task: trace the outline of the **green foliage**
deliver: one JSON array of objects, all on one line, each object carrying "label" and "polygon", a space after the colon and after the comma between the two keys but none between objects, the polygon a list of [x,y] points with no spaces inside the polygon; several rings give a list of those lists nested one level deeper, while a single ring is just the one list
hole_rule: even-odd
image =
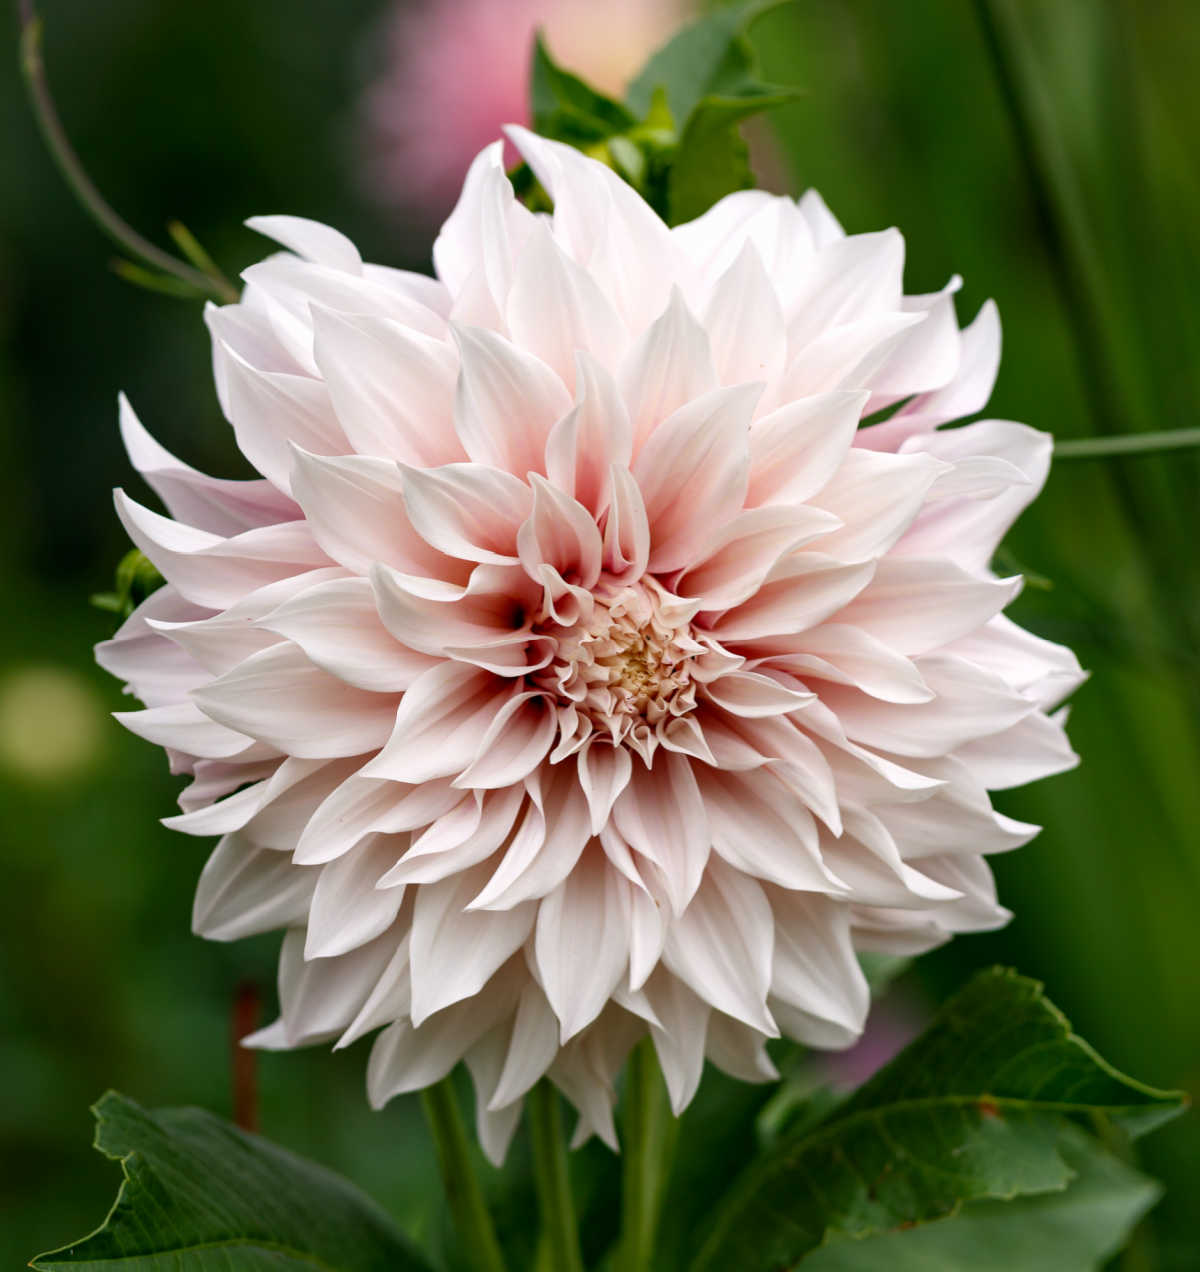
[{"label": "green foliage", "polygon": [[691,1267],[696,1272],[735,1267],[747,1272],[789,1268],[828,1242],[846,1238],[862,1239],[953,1215],[966,1202],[1061,1192],[1076,1172],[1059,1148],[1065,1116],[1104,1114],[1136,1134],[1173,1116],[1183,1106],[1180,1095],[1156,1091],[1119,1074],[1072,1032],[1063,1015],[1044,998],[1040,984],[1002,969],[981,974],[947,1004],[926,1033],[818,1125],[786,1139],[748,1168],[718,1211]]},{"label": "green foliage", "polygon": [[[1016,1266],[1031,1272],[1094,1272],[1159,1196],[1159,1186],[1122,1162],[1076,1123],[1083,1122],[1113,1139],[1155,1126],[1180,1111],[1182,1096],[1151,1089],[1118,1073],[1077,1036],[1037,983],[1002,969],[981,974],[949,1002],[923,1036],[840,1106],[815,1093],[809,1114],[795,1118],[781,1135],[764,1134],[763,1112],[772,1090],[710,1074],[680,1132],[665,1193],[660,1238],[652,1252],[653,1214],[647,1211],[644,1248],[622,1246],[617,1266],[779,1272],[805,1261],[816,1272],[870,1272],[885,1265],[899,1272],[996,1272]],[[96,1105],[98,1149],[122,1163],[126,1178],[107,1220],[91,1237],[33,1260],[39,1272],[96,1269],[114,1261],[149,1272],[303,1268],[331,1272],[429,1272],[431,1266],[375,1204],[338,1176],[196,1108],[150,1112],[111,1092]],[[481,1194],[472,1217],[453,1198],[473,1174],[462,1162],[445,1179],[461,1239],[491,1226]],[[617,1209],[610,1196],[601,1227],[586,1244],[596,1253],[616,1238]],[[562,1161],[550,1214],[565,1217],[567,1172]],[[639,1183],[660,1195],[662,1170],[656,1165]],[[470,1267],[502,1265],[493,1241],[487,1260],[473,1252]],[[573,1223],[557,1247],[574,1249]],[[529,1198],[512,1218],[528,1225]],[[448,1084],[435,1089],[453,1101]]]},{"label": "green foliage", "polygon": [[96,1104],[96,1148],[122,1164],[125,1179],[112,1210],[102,1227],[81,1241],[35,1258],[31,1266],[42,1271],[99,1269],[113,1263],[142,1272],[225,1272],[232,1268],[278,1272],[291,1268],[322,1272],[426,1272],[430,1266],[375,1204],[340,1177],[198,1109],[145,1110],[119,1094],[108,1093]]},{"label": "green foliage", "polygon": [[881,1234],[859,1242],[844,1242],[822,1248],[804,1261],[806,1272],[922,1272],[1013,1272],[1096,1272],[1123,1244],[1128,1233],[1159,1196],[1162,1189],[1153,1181],[1119,1160],[1073,1126],[1064,1124],[1059,1130],[1057,1150],[1074,1175],[1064,1191],[1024,1197],[1011,1201],[984,1200],[968,1204],[953,1218],[907,1231]]},{"label": "green foliage", "polygon": [[[699,216],[727,193],[754,185],[747,148],[738,130],[741,122],[792,99],[795,92],[762,81],[747,30],[758,16],[779,5],[779,0],[726,7],[688,26],[652,56],[631,85],[625,105],[612,100],[556,65],[539,37],[535,45],[530,83],[534,128],[542,135],[574,145],[611,166],[644,195],[670,225]],[[518,192],[545,206],[524,172],[518,180]]]},{"label": "green foliage", "polygon": [[139,549],[132,549],[123,556],[116,569],[113,592],[94,594],[90,597],[91,604],[97,608],[115,613],[124,618],[129,616],[138,604],[158,588],[164,580],[152,562]]},{"label": "green foliage", "polygon": [[541,135],[580,144],[599,141],[632,128],[636,122],[634,116],[621,104],[588,86],[583,80],[554,63],[539,33],[535,40],[531,70],[530,91],[534,130]]}]

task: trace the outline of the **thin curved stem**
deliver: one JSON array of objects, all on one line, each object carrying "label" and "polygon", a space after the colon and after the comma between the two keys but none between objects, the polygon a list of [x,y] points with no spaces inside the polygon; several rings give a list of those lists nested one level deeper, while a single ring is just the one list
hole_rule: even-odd
[{"label": "thin curved stem", "polygon": [[65,132],[49,89],[42,54],[42,24],[30,0],[21,0],[19,11],[21,25],[20,42],[20,61],[34,115],[50,152],[64,178],[80,203],[103,232],[122,249],[152,268],[171,276],[199,293],[227,302],[238,300],[238,292],[215,266],[208,270],[193,268],[164,251],[138,233],[105,200],[83,167]]},{"label": "thin curved stem", "polygon": [[562,1129],[559,1097],[553,1086],[543,1078],[529,1094],[527,1107],[535,1176],[541,1219],[541,1250],[546,1266],[556,1272],[584,1272],[573,1198],[570,1185],[565,1142]]},{"label": "thin curved stem", "polygon": [[677,1122],[671,1112],[665,1087],[650,1039],[643,1039],[632,1052],[626,1068],[622,1146],[622,1213],[621,1234],[614,1267],[619,1272],[652,1272],[659,1216],[677,1130]]},{"label": "thin curved stem", "polygon": [[448,1077],[421,1092],[421,1102],[436,1148],[444,1190],[454,1223],[471,1268],[483,1272],[505,1272],[505,1264],[478,1180],[472,1167],[468,1140],[463,1127],[451,1081]]},{"label": "thin curved stem", "polygon": [[1127,454],[1151,453],[1200,445],[1200,429],[1180,429],[1105,437],[1075,439],[1054,442],[1054,454],[1056,459],[1098,458]]}]

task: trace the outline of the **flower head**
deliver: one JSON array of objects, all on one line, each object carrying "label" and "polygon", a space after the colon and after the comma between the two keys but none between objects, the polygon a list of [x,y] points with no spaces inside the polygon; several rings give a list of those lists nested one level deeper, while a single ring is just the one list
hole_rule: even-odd
[{"label": "flower head", "polygon": [[497,142],[478,157],[435,247],[436,280],[366,264],[334,229],[280,216],[251,223],[291,248],[249,269],[242,303],[209,310],[219,399],[258,481],[205,478],[156,446],[123,403],[122,426],[133,461],[167,504],[173,520],[117,495],[129,534],[168,580],[98,654],[149,708],[121,718],[192,777],[170,826],[221,839],[198,885],[195,930],[219,940],[282,927],[281,1018],[258,1037],[264,1047],[376,1036],[367,1073],[373,1102],[428,1085],[464,1058],[475,1076],[482,1142],[501,1156],[529,1086],[546,1072],[580,1109],[579,1135],[613,1140],[613,1081],[633,1042],[652,1036],[677,1111],[691,1100],[705,1059],[748,1080],[773,1074],[763,1043],[780,1032],[822,1049],[848,1046],[861,1032],[869,998],[855,951],[914,952],[1004,921],[984,855],[1023,844],[1037,830],[993,812],[987,792],[1065,769],[1075,761],[1053,708],[1082,678],[1070,652],[1022,631],[1000,614],[1020,584],[990,572],[993,549],[1047,476],[1050,439],[1019,424],[993,420],[939,429],[985,405],[998,362],[999,327],[991,304],[960,332],[952,292],[904,296],[899,233],[846,236],[819,199],[734,193],[698,220],[670,231],[608,168],[518,128],[511,136],[555,202],[553,215],[534,215],[513,198]]}]

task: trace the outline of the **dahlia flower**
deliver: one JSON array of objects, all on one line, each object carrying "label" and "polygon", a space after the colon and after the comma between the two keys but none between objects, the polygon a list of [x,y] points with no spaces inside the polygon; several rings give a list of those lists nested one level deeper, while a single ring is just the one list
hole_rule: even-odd
[{"label": "dahlia flower", "polygon": [[1020,424],[992,419],[940,430],[985,405],[997,367],[1000,330],[992,304],[960,332],[950,285],[934,295],[902,293],[903,240],[895,230],[847,237],[820,199],[734,193],[693,222],[671,230],[611,170],[517,127],[509,135],[553,199],[554,214],[533,214],[514,198],[496,142],[477,158],[435,247],[436,279],[367,264],[335,229],[284,216],[249,223],[288,249],[247,270],[242,303],[209,310],[218,398],[259,480],[210,479],[162,450],[121,402],[121,426],[132,461],[172,514],[163,517],[117,492],[117,510],[133,540],[168,580],[97,654],[148,708],[119,718],[192,777],[168,826],[220,840],[199,880],[194,930],[221,941],[283,927],[279,1019],[255,1037],[264,1048],[374,1037],[366,1081],[374,1105],[433,1083],[463,1059],[474,1077],[481,1142],[500,1159],[531,1084],[546,1074],[580,1111],[576,1137],[614,1141],[614,1081],[633,1043],[652,1037],[676,1112],[691,1100],[705,1059],[747,1081],[774,1075],[764,1044],[781,1033],[816,1048],[845,1048],[861,1034],[869,998],[857,951],[914,952],[1005,921],[984,857],[1025,843],[1038,829],[994,812],[987,794],[1073,765],[1057,704],[1082,678],[1074,656],[1001,615],[1021,584],[988,568],[999,539],[1046,479],[1051,439]]}]

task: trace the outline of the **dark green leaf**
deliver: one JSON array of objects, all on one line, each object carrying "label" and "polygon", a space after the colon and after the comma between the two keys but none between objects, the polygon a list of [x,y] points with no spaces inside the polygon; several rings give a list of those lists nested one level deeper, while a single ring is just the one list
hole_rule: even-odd
[{"label": "dark green leaf", "polygon": [[535,40],[531,69],[530,90],[534,130],[543,136],[575,144],[597,142],[627,130],[636,122],[632,114],[620,103],[596,91],[575,75],[559,67],[553,60],[539,33]]},{"label": "dark green leaf", "polygon": [[883,1234],[860,1242],[842,1242],[817,1251],[805,1261],[806,1272],[821,1272],[937,1272],[1014,1272],[1096,1272],[1125,1242],[1132,1227],[1158,1198],[1161,1190],[1156,1183],[1116,1158],[1076,1128],[1065,1124],[1060,1128],[1058,1151],[1075,1175],[1064,1191],[1006,1201],[979,1201],[967,1205],[955,1217],[904,1232]]},{"label": "dark green leaf", "polygon": [[116,569],[114,591],[110,593],[95,594],[89,599],[93,606],[128,617],[138,605],[165,581],[151,561],[139,549],[132,549],[123,556]]},{"label": "dark green leaf", "polygon": [[764,87],[736,97],[705,96],[688,117],[670,167],[667,198],[669,223],[678,224],[701,215],[728,193],[755,186],[755,179],[750,166],[748,149],[738,130],[738,125],[749,118],[791,100],[795,95],[789,90]]},{"label": "dark green leaf", "polygon": [[746,32],[758,17],[788,0],[759,0],[755,2],[724,7],[684,28],[650,58],[631,85],[627,94],[627,105],[640,119],[649,112],[656,87],[664,88],[672,117],[683,125],[706,96],[741,96],[757,87],[757,59]]},{"label": "dark green leaf", "polygon": [[151,1112],[111,1091],[96,1104],[96,1148],[122,1164],[125,1178],[113,1208],[102,1227],[81,1241],[38,1257],[31,1266],[46,1272],[62,1269],[99,1271],[117,1265],[128,1272],[345,1272],[428,1272],[429,1265],[377,1205],[340,1177],[201,1110],[185,1108]]},{"label": "dark green leaf", "polygon": [[949,1216],[965,1202],[1041,1194],[1065,1188],[1073,1174],[1058,1148],[1064,1115],[1103,1113],[1137,1133],[1178,1113],[1183,1097],[1154,1090],[1119,1074],[1072,1032],[1066,1019],[1043,995],[1041,985],[1007,970],[982,973],[944,1007],[927,1032],[819,1125],[783,1142],[746,1171],[717,1213],[692,1267],[697,1272],[737,1267],[740,1272],[782,1272],[833,1239],[862,1238]]}]

